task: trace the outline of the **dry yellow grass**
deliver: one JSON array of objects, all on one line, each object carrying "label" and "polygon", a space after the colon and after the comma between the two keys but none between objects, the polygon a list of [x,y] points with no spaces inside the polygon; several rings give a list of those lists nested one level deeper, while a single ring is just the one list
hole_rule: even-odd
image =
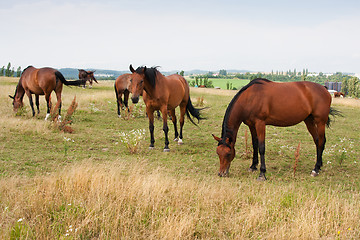
[{"label": "dry yellow grass", "polygon": [[353,193],[349,199],[340,198],[335,191],[329,190],[320,194],[315,187],[310,191],[300,184],[292,183],[285,187],[279,188],[271,183],[239,182],[235,184],[227,179],[218,179],[210,178],[199,181],[195,179],[181,179],[163,174],[163,169],[147,171],[147,161],[140,161],[131,165],[118,159],[117,163],[113,162],[100,164],[87,161],[67,167],[59,172],[46,176],[32,178],[16,177],[0,179],[0,238],[5,239],[20,237],[24,239],[49,239],[60,238],[91,239],[95,238],[104,239],[310,239],[356,239],[359,235],[359,224],[360,195]]}]

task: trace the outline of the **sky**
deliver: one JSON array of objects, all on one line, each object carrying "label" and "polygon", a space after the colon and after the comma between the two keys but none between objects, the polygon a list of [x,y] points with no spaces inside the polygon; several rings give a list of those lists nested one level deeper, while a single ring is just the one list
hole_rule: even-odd
[{"label": "sky", "polygon": [[121,70],[128,70],[131,63],[135,67],[142,65],[151,66],[161,66],[160,71],[185,70],[197,69],[215,71],[222,69],[231,69],[268,72],[307,69],[311,72],[335,72],[360,73],[360,0],[306,0],[300,1],[286,0],[229,0],[213,1],[183,0],[179,1],[163,0],[45,0],[13,0],[0,3],[0,21],[2,25],[2,33],[0,37],[0,66],[10,63],[16,68],[31,65],[38,67],[102,69]]}]

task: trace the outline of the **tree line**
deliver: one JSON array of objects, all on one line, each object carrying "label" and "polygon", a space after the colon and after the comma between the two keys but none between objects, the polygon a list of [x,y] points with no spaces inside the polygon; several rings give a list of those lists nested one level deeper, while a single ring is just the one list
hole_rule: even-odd
[{"label": "tree line", "polygon": [[2,67],[0,70],[0,76],[13,77],[19,77],[21,76],[21,72],[22,72],[20,65],[15,72],[15,68],[11,66],[11,65],[10,61],[7,65],[7,67],[3,66]]}]

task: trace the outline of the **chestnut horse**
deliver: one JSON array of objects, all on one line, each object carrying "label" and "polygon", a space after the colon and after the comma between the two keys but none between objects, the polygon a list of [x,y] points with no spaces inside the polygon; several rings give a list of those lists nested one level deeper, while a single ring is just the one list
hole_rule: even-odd
[{"label": "chestnut horse", "polygon": [[335,92],[334,94],[334,98],[338,98],[342,96],[343,98],[345,96],[344,93],[340,92]]},{"label": "chestnut horse", "polygon": [[32,94],[36,94],[35,95],[37,110],[39,114],[39,95],[44,95],[47,102],[47,114],[45,120],[50,116],[51,105],[51,101],[50,99],[52,90],[56,93],[58,109],[59,109],[59,117],[61,112],[61,95],[63,84],[68,85],[73,85],[78,86],[84,84],[84,80],[67,81],[60,72],[55,69],[46,67],[38,69],[32,66],[28,66],[22,73],[17,86],[14,96],[8,96],[13,99],[13,108],[15,112],[21,107],[23,106],[23,99],[25,92],[27,96],[28,96],[33,116],[35,115],[35,111],[33,105]]},{"label": "chestnut horse", "polygon": [[[182,144],[183,135],[184,115],[186,114],[191,122],[196,125],[191,118],[190,114],[198,120],[203,119],[200,115],[200,109],[193,108],[189,93],[190,90],[187,81],[182,76],[175,74],[168,76],[164,76],[158,71],[156,67],[149,68],[145,67],[138,67],[135,71],[130,64],[130,71],[132,72],[130,88],[130,92],[132,93],[132,103],[138,103],[140,94],[143,94],[143,99],[146,106],[146,110],[149,120],[149,127],[151,138],[150,149],[154,149],[154,110],[160,110],[163,118],[163,129],[165,136],[165,143],[164,152],[169,152],[169,147],[168,132],[167,117],[169,112],[174,125],[175,135],[175,141],[178,141],[178,144]],[[175,109],[178,105],[180,108],[180,136],[178,132],[175,113]]]},{"label": "chestnut horse", "polygon": [[86,84],[86,81],[89,81],[90,87],[91,88],[92,88],[93,80],[97,83],[98,83],[95,77],[94,76],[94,72],[96,71],[87,71],[82,69],[78,69],[79,73],[79,79],[81,80],[85,80],[83,87],[85,88]]},{"label": "chestnut horse", "polygon": [[331,96],[325,87],[316,83],[303,81],[299,82],[276,83],[265,79],[255,79],[245,86],[234,96],[227,109],[223,121],[221,138],[212,135],[218,143],[217,151],[220,161],[220,165],[219,176],[228,176],[231,161],[235,158],[235,146],[238,130],[242,122],[249,127],[252,136],[253,152],[253,160],[249,170],[256,171],[258,163],[258,152],[259,150],[261,160],[260,173],[258,180],[266,180],[265,174],[266,170],[265,161],[265,126],[270,125],[282,127],[292,126],[304,121],[310,134],[311,134],[317,150],[317,160],[314,169],[310,175],[317,176],[322,165],[322,155],[325,145],[326,140],[325,135],[325,126],[330,124],[329,114],[334,115],[342,115],[337,111],[331,108]]},{"label": "chestnut horse", "polygon": [[[123,102],[129,113],[128,102],[129,94],[130,94],[129,90],[128,90],[130,82],[131,76],[131,74],[122,74],[115,80],[115,84],[114,85],[117,102],[117,108],[118,116],[121,117],[120,108],[121,107],[123,107]],[[122,100],[122,96],[124,93],[124,100]]]}]

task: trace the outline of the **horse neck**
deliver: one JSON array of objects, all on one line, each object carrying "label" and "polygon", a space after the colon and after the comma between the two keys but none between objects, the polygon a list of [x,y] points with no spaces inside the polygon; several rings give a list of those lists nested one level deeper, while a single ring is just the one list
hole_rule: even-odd
[{"label": "horse neck", "polygon": [[148,95],[152,98],[154,98],[158,96],[159,94],[161,95],[162,93],[161,86],[163,86],[163,80],[164,76],[162,75],[163,74],[157,73],[155,86],[152,86],[149,81],[144,81],[144,89]]},{"label": "horse neck", "polygon": [[235,145],[235,144],[237,137],[238,130],[240,126],[243,121],[242,112],[241,110],[235,106],[237,104],[234,104],[230,110],[226,119],[224,119],[223,128],[223,139],[229,138],[232,140],[231,143],[231,144]]},{"label": "horse neck", "polygon": [[16,92],[15,93],[14,98],[17,98],[21,100],[23,99],[25,92],[25,91],[22,85],[22,78],[20,78],[19,82],[16,88]]}]

